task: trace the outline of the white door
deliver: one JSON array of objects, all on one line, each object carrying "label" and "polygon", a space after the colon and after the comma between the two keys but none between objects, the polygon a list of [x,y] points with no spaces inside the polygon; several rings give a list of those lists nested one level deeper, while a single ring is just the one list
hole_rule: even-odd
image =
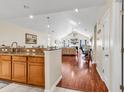
[{"label": "white door", "polygon": [[110,31],[110,24],[109,11],[104,18],[104,22],[103,25],[104,23],[103,34],[103,77],[108,88],[109,90],[110,84],[109,86],[110,78],[109,74],[110,76],[110,51],[109,47],[110,43],[109,45],[110,39],[109,41],[110,37],[109,39],[110,35],[109,36]]}]

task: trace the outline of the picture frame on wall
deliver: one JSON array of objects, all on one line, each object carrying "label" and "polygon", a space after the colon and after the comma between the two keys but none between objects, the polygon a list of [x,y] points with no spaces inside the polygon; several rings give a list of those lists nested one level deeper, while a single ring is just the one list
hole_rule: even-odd
[{"label": "picture frame on wall", "polygon": [[25,44],[37,44],[37,35],[33,35],[33,34],[26,33],[25,36]]}]

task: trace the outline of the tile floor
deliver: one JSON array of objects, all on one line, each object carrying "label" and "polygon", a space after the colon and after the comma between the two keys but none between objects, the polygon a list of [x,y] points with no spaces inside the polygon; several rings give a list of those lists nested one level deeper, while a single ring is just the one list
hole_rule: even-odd
[{"label": "tile floor", "polygon": [[0,89],[5,87],[9,85],[10,83],[6,81],[0,80]]},{"label": "tile floor", "polygon": [[79,91],[68,89],[57,87],[56,88],[54,91],[55,92],[82,92],[80,91]]},{"label": "tile floor", "polygon": [[[29,85],[22,84],[18,83],[11,83],[6,86],[2,88],[0,88],[0,92],[44,92],[44,89],[41,89],[41,88]],[[79,92],[81,91],[72,90],[58,87],[57,86],[53,92]],[[3,83],[3,85],[4,85],[4,84]]]},{"label": "tile floor", "polygon": [[9,85],[5,87],[0,89],[0,92],[43,92],[44,90],[38,87],[36,87],[28,85],[20,84],[16,83],[13,83],[9,84]]}]

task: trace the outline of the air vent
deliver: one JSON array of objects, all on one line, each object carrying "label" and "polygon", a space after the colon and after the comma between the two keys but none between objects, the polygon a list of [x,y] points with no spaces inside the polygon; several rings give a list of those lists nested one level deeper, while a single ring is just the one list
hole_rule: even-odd
[{"label": "air vent", "polygon": [[24,9],[29,9],[30,7],[26,5],[24,5]]}]

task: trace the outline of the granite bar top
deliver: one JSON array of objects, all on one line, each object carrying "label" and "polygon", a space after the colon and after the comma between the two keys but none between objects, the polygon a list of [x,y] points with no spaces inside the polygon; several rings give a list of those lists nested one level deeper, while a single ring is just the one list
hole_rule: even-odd
[{"label": "granite bar top", "polygon": [[39,57],[44,57],[44,54],[42,53],[0,53],[0,55],[13,56],[26,56]]}]

